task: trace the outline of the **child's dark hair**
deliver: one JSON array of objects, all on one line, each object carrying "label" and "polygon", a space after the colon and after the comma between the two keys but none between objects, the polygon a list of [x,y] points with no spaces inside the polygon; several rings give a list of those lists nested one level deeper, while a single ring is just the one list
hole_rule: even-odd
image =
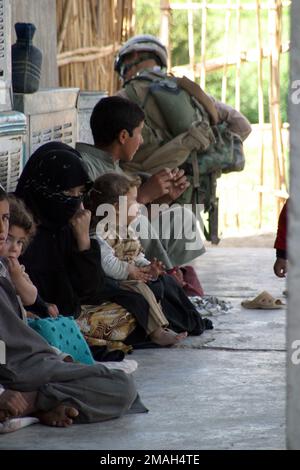
[{"label": "child's dark hair", "polygon": [[108,173],[99,177],[95,180],[93,188],[89,192],[87,198],[84,203],[85,207],[91,211],[92,215],[91,227],[94,228],[100,220],[100,218],[96,216],[96,212],[99,205],[104,204],[115,204],[119,202],[119,196],[125,196],[132,187],[139,187],[141,183],[141,180],[139,176],[128,177],[128,176],[115,173]]},{"label": "child's dark hair", "polygon": [[8,200],[8,196],[5,190],[4,189],[0,183],[0,201],[7,200]]},{"label": "child's dark hair", "polygon": [[32,214],[28,210],[22,200],[18,199],[13,195],[9,195],[8,198],[10,209],[10,214],[9,227],[16,226],[22,228],[25,232],[27,237],[26,244],[26,248],[35,234],[36,228]]},{"label": "child's dark hair", "polygon": [[136,104],[127,99],[115,96],[103,98],[95,105],[90,120],[90,125],[95,145],[109,145],[117,139],[120,132],[125,129],[126,129],[131,137],[133,133],[133,130],[139,126],[145,117],[143,110]]}]

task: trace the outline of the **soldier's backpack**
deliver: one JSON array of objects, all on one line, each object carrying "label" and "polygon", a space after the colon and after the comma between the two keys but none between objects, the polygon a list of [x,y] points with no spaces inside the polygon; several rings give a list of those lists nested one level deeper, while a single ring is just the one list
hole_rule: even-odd
[{"label": "soldier's backpack", "polygon": [[[202,133],[203,141],[208,143],[199,150],[192,150],[181,167],[185,170],[187,177],[192,184],[176,202],[183,204],[204,204],[204,209],[208,214],[208,230],[204,228],[206,238],[214,243],[218,243],[218,201],[216,195],[217,178],[223,173],[235,171],[240,171],[244,168],[245,160],[241,138],[229,130],[226,122],[217,124],[217,112],[210,97],[204,93],[198,85],[184,77],[180,79],[160,72],[144,71],[125,84],[125,91],[130,100],[140,105],[145,112],[147,125],[152,127],[154,136],[157,130],[159,120],[165,124],[162,134],[165,138],[165,142],[159,141],[158,146],[160,146],[169,140],[187,131],[193,123],[201,124],[196,128]],[[137,92],[140,86],[145,88],[146,92],[139,96]],[[145,141],[143,147],[148,147]]]}]

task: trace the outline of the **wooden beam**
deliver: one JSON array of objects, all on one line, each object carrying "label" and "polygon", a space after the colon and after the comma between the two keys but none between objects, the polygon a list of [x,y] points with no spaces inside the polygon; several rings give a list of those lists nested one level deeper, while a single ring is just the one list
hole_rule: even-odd
[{"label": "wooden beam", "polygon": [[73,63],[86,62],[100,59],[108,56],[112,54],[122,46],[119,44],[112,44],[107,46],[99,47],[89,47],[76,49],[72,51],[68,51],[57,55],[58,66],[61,67]]},{"label": "wooden beam", "polygon": [[[201,3],[194,3],[188,2],[184,4],[178,3],[171,3],[170,6],[172,10],[200,10],[204,9],[213,10],[226,10],[226,4],[207,4],[205,0]],[[249,3],[247,4],[241,4],[241,11],[256,11],[256,3]],[[269,3],[263,3],[260,8],[263,10],[272,10],[277,8]],[[291,4],[291,0],[286,0],[282,2],[282,7],[289,7]],[[231,10],[237,10],[239,7],[237,3],[230,6]]]},{"label": "wooden beam", "polygon": [[65,6],[64,8],[62,21],[60,29],[58,34],[57,47],[57,52],[60,53],[62,49],[63,43],[66,34],[67,28],[70,20],[72,5],[73,7],[73,0],[66,0]]},{"label": "wooden beam", "polygon": [[[206,73],[210,73],[222,69],[224,66],[224,57],[218,57],[220,58],[210,59],[205,62]],[[256,48],[248,51],[242,51],[240,54],[240,59],[241,63],[256,62],[258,61],[259,54]],[[236,54],[228,56],[227,66],[235,66],[239,59]],[[184,72],[190,66],[186,65],[176,66],[172,68],[173,74],[179,73],[182,71]],[[287,42],[281,45],[280,52],[283,53],[289,52],[290,48],[290,42]],[[270,48],[262,48],[262,58],[269,58],[271,54]],[[201,64],[195,64],[196,76],[200,77],[201,69]]]}]

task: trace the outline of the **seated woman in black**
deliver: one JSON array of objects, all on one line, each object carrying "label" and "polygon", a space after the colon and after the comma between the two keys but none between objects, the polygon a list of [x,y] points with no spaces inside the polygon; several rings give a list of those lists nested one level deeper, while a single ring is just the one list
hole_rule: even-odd
[{"label": "seated woman in black", "polygon": [[[99,245],[96,240],[89,240],[90,211],[83,208],[82,199],[83,195],[92,185],[80,156],[76,150],[60,142],[51,142],[37,149],[25,166],[16,189],[16,195],[22,199],[33,214],[37,223],[36,236],[21,259],[32,281],[36,286],[42,298],[47,302],[56,304],[61,315],[71,315],[78,317],[81,311],[81,305],[99,305],[106,301],[112,301],[123,307],[135,317],[137,326],[127,339],[128,344],[143,342],[147,337],[147,329],[149,308],[148,304],[140,294],[121,289],[116,282],[106,279],[101,267]],[[156,344],[169,345],[177,342],[177,335],[171,335],[167,340],[163,329],[159,323],[154,336]]]}]

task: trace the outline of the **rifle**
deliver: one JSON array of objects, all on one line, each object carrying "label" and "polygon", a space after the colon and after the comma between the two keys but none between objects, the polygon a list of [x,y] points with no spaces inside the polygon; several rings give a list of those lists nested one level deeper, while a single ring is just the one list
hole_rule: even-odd
[{"label": "rifle", "polygon": [[216,194],[217,186],[217,179],[220,175],[216,172],[209,174],[210,180],[210,206],[208,210],[209,217],[208,220],[209,227],[208,234],[208,238],[205,233],[207,239],[213,244],[217,245],[221,239],[218,236],[218,205],[219,201]]},{"label": "rifle", "polygon": [[[221,171],[216,171],[206,175],[200,175],[197,156],[197,152],[193,151],[191,155],[192,168],[193,172],[192,178],[193,180],[193,193],[192,197],[193,211],[203,230],[205,238],[213,244],[218,244],[220,240],[218,236],[218,199],[216,194],[217,190],[217,178],[221,176]],[[208,230],[203,222],[197,209],[197,204],[204,204],[204,212],[208,213]]]}]

